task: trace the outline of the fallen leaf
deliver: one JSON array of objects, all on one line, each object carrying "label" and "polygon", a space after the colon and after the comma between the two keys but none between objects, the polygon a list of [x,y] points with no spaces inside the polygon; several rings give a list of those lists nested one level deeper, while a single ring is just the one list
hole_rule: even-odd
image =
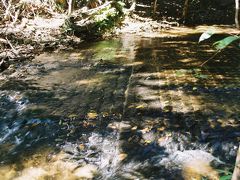
[{"label": "fallen leaf", "polygon": [[76,118],[77,116],[77,114],[71,114],[67,116],[70,118]]},{"label": "fallen leaf", "polygon": [[130,106],[127,107],[129,108],[134,108],[134,105],[130,105]]},{"label": "fallen leaf", "polygon": [[140,130],[143,134],[149,132],[151,130],[149,128],[145,128],[141,130]]},{"label": "fallen leaf", "polygon": [[137,109],[142,109],[146,107],[144,105],[140,105],[135,108]]},{"label": "fallen leaf", "polygon": [[95,119],[97,117],[97,113],[93,112],[91,112],[87,114],[87,118],[90,119]]},{"label": "fallen leaf", "polygon": [[75,131],[75,129],[71,129],[70,134],[74,133]]},{"label": "fallen leaf", "polygon": [[165,127],[161,127],[156,129],[159,131],[164,131],[165,129]]},{"label": "fallen leaf", "polygon": [[81,145],[80,143],[79,148],[82,152],[85,148],[86,147],[82,144]]},{"label": "fallen leaf", "polygon": [[137,126],[135,126],[130,129],[132,130],[136,130],[137,128]]},{"label": "fallen leaf", "polygon": [[102,115],[104,117],[106,117],[110,115],[106,112],[103,112]]},{"label": "fallen leaf", "polygon": [[115,129],[117,129],[116,125],[115,125],[112,123],[111,122],[108,126],[108,128]]},{"label": "fallen leaf", "polygon": [[149,144],[153,141],[149,140],[145,140],[146,145],[147,144]]},{"label": "fallen leaf", "polygon": [[119,160],[121,161],[125,159],[128,155],[126,153],[122,153],[120,154],[119,155]]},{"label": "fallen leaf", "polygon": [[170,133],[169,131],[167,134],[166,132],[166,137],[171,137],[172,135],[171,131]]},{"label": "fallen leaf", "polygon": [[36,126],[40,124],[38,123],[33,123],[31,127],[35,127]]},{"label": "fallen leaf", "polygon": [[166,140],[166,137],[162,137],[158,139],[158,143],[162,142]]}]

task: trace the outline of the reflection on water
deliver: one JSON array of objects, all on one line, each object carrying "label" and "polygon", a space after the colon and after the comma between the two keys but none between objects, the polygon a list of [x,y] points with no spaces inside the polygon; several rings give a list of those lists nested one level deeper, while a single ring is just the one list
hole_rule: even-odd
[{"label": "reflection on water", "polygon": [[239,109],[240,103],[239,88],[240,78],[238,69],[239,65],[238,50],[232,48],[216,57],[204,67],[199,66],[214,53],[208,44],[199,45],[197,41],[198,35],[166,38],[146,38],[127,35],[117,39],[83,44],[73,52],[60,52],[41,54],[32,62],[27,65],[23,65],[16,70],[15,75],[19,78],[10,77],[3,80],[0,85],[0,179],[162,179],[187,179],[207,177],[211,179],[217,179],[219,174],[213,169],[228,166],[224,163],[234,164],[240,132],[239,127]]}]

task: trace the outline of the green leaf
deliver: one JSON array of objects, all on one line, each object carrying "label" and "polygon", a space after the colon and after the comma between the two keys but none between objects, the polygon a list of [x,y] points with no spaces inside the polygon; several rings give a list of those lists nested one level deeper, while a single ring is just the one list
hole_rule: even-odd
[{"label": "green leaf", "polygon": [[226,176],[222,176],[221,175],[220,180],[231,180],[232,176],[233,175],[224,175]]},{"label": "green leaf", "polygon": [[215,30],[211,29],[208,30],[201,35],[199,39],[199,43],[205,40],[210,38],[211,36],[215,34]]},{"label": "green leaf", "polygon": [[230,36],[228,37],[227,37],[221,40],[216,42],[213,44],[217,50],[221,50],[227,47],[228,45],[237,40],[240,39],[240,37],[238,36]]}]

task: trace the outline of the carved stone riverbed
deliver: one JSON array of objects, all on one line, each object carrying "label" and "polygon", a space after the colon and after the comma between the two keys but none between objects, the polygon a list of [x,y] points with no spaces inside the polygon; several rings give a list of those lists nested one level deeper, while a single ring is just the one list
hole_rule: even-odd
[{"label": "carved stone riverbed", "polygon": [[203,66],[200,66],[215,53],[211,47],[211,43],[198,44],[198,35],[189,35],[167,38],[147,38],[130,35],[124,35],[119,38],[91,43],[84,43],[79,47],[71,51],[62,51],[41,54],[32,61],[10,68],[1,75],[0,88],[0,179],[127,179],[188,179],[205,177],[209,179],[218,179],[218,169],[232,168],[235,160],[240,134],[239,122],[240,116],[240,86],[239,55],[240,51],[236,48],[229,48],[212,59]]}]

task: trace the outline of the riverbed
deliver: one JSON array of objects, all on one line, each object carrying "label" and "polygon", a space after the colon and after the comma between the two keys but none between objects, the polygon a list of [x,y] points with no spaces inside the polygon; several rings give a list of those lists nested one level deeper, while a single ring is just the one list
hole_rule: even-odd
[{"label": "riverbed", "polygon": [[0,179],[172,179],[185,179],[197,178],[219,179],[219,170],[231,169],[234,165],[240,134],[239,124],[240,106],[240,94],[239,48],[230,47],[202,66],[215,52],[210,42],[199,44],[198,39],[200,34],[185,34],[180,36],[152,37],[147,37],[128,34],[123,34],[116,38],[89,43],[83,43],[73,50],[48,52],[40,54],[34,60],[16,65],[3,73],[0,84]]}]

